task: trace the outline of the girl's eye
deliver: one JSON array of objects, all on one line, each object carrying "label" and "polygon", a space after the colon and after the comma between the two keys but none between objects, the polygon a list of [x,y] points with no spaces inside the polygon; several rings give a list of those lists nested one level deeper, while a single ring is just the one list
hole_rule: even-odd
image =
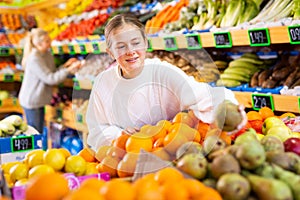
[{"label": "girl's eye", "polygon": [[139,42],[134,42],[133,45],[139,45],[141,43]]},{"label": "girl's eye", "polygon": [[122,49],[126,47],[124,46],[123,44],[122,46],[118,46],[117,49]]}]

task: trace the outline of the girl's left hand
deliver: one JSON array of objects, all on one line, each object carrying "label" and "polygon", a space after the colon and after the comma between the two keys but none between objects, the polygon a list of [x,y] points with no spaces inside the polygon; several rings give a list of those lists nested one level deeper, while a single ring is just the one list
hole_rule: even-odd
[{"label": "girl's left hand", "polygon": [[131,135],[139,131],[140,129],[137,127],[127,127],[125,130],[125,132]]}]

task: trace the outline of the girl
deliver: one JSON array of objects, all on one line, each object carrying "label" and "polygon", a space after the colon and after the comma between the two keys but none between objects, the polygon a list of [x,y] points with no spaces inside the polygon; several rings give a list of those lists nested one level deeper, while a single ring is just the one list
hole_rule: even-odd
[{"label": "girl", "polygon": [[116,16],[109,21],[105,28],[105,33],[107,48],[107,53],[116,60],[116,65],[101,73],[96,78],[91,93],[86,117],[89,133],[87,142],[95,151],[99,146],[106,145],[110,145],[113,139],[119,136],[124,130],[128,133],[132,133],[138,130],[142,126],[146,124],[154,124],[163,119],[171,120],[178,112],[185,110],[193,110],[196,117],[204,122],[211,123],[214,119],[214,113],[217,106],[226,99],[236,104],[238,103],[232,92],[224,88],[212,88],[208,84],[195,81],[193,77],[189,77],[180,69],[166,62],[163,62],[158,59],[146,59],[147,40],[143,25],[138,19],[131,15],[125,14],[121,14]]},{"label": "girl", "polygon": [[52,86],[61,83],[66,78],[69,73],[74,73],[81,67],[81,62],[74,58],[69,59],[63,66],[57,69],[54,62],[54,58],[50,51],[51,44],[51,40],[47,32],[39,28],[37,29],[32,29],[27,38],[24,48],[24,53],[22,61],[22,65],[25,70],[24,73],[24,77],[19,94],[19,101],[24,110],[27,122],[27,124],[35,128],[39,133],[43,133],[44,121],[44,106],[49,103],[52,97]]}]

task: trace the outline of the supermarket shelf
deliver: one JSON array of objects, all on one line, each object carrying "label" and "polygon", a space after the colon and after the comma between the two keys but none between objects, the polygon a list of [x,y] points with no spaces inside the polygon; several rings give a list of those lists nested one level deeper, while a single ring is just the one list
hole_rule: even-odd
[{"label": "supermarket shelf", "polygon": [[[294,96],[288,96],[276,94],[273,94],[272,97],[273,97],[274,105],[274,110],[277,111],[288,112],[299,113],[299,104],[298,102],[300,97]],[[237,99],[239,103],[244,105],[247,108],[252,108],[252,101],[251,97],[252,93],[250,92],[234,92]]]},{"label": "supermarket shelf", "polygon": [[18,73],[10,74],[0,74],[0,82],[15,82],[13,81],[21,82],[23,78],[23,72],[16,72]]},{"label": "supermarket shelf", "polygon": [[23,114],[23,110],[21,106],[19,104],[18,100],[15,98],[7,98],[9,99],[1,100],[0,103],[0,113],[9,113],[14,112],[18,113]]}]

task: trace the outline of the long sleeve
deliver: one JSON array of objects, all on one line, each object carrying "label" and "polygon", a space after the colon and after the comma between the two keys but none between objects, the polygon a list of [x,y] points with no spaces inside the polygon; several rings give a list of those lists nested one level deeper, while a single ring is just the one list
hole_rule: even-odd
[{"label": "long sleeve", "polygon": [[104,114],[105,111],[104,111],[102,103],[98,95],[96,86],[94,86],[89,99],[89,103],[86,115],[86,120],[89,132],[88,134],[87,143],[93,150],[97,151],[98,147],[106,145],[110,145],[113,139],[117,138],[120,134],[121,136],[122,129],[117,126],[108,124],[108,120]]}]

